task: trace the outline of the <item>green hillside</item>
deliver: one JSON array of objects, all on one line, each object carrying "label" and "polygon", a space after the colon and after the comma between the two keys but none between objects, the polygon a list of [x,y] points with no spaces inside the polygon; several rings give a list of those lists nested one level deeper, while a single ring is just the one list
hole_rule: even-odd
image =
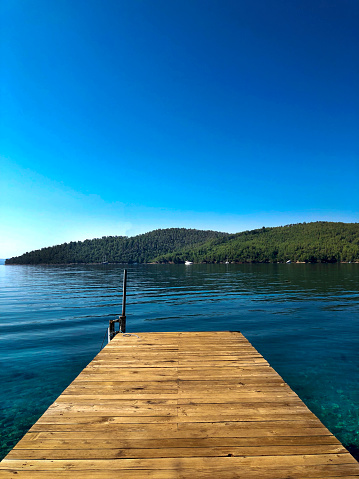
[{"label": "green hillside", "polygon": [[128,263],[165,262],[182,263],[187,260],[195,262],[286,262],[287,260],[305,262],[318,262],[359,261],[359,223],[314,222],[316,223],[304,223],[271,228],[263,228],[235,234],[180,228],[161,229],[133,237],[112,236],[78,242],[67,243],[30,252],[7,260],[5,264],[61,264],[84,263],[101,263],[105,257],[109,263]]},{"label": "green hillside", "polygon": [[178,251],[157,257],[155,261],[180,263],[186,260],[197,262],[286,262],[287,260],[303,262],[320,262],[359,261],[359,223],[314,222],[289,225],[281,227],[264,228],[248,231],[211,240],[201,245],[191,248],[185,247]]},{"label": "green hillside", "polygon": [[185,247],[190,248],[209,240],[228,236],[227,233],[180,228],[171,228],[169,229],[160,229],[130,238],[122,236],[110,236],[96,239],[67,243],[30,252],[7,260],[5,264],[61,264],[84,263],[101,263],[105,257],[109,263],[144,263],[152,261],[156,257]]}]

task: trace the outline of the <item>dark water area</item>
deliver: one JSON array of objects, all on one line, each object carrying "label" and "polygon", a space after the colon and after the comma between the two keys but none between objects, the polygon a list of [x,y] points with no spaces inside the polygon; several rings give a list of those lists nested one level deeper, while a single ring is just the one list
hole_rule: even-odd
[{"label": "dark water area", "polygon": [[[358,459],[359,449],[359,264],[276,264],[230,265],[128,265],[127,328],[129,332],[233,330],[241,331],[319,418]],[[123,265],[87,265],[83,266],[0,266],[0,433],[0,459],[10,450],[38,418],[101,349],[110,318],[114,319],[121,313]]]}]

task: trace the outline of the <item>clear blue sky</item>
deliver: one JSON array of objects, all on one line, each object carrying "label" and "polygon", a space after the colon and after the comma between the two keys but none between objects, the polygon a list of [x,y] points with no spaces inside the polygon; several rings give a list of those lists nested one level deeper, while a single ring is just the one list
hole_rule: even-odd
[{"label": "clear blue sky", "polygon": [[1,135],[0,258],[9,257],[34,249],[70,241],[109,235],[133,235],[155,229],[175,226],[236,232],[257,227],[318,220],[339,221],[359,221],[359,86],[359,1],[353,0],[3,0],[1,4]]}]

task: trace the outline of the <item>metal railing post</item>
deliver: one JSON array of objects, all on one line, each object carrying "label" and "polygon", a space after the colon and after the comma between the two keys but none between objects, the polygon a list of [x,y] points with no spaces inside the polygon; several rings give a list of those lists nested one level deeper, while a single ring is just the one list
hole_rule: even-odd
[{"label": "metal railing post", "polygon": [[127,277],[127,271],[125,268],[124,272],[123,283],[123,291],[122,310],[122,314],[119,318],[119,332],[124,333],[126,332],[126,297]]},{"label": "metal railing post", "polygon": [[[110,342],[115,336],[118,332],[123,333],[127,332],[126,331],[126,299],[127,277],[127,270],[125,269],[124,268],[123,287],[122,313],[120,317],[118,319],[109,321],[108,335],[108,342]],[[119,322],[119,331],[115,331],[115,323]]]}]

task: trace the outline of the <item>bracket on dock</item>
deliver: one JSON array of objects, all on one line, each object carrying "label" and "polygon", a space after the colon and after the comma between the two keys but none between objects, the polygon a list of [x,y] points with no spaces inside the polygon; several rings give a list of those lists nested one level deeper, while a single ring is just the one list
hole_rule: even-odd
[{"label": "bracket on dock", "polygon": [[[127,271],[125,268],[124,272],[123,283],[123,294],[122,309],[122,313],[120,317],[118,319],[109,321],[108,335],[108,342],[109,342],[114,338],[116,334],[121,333],[125,333],[126,331],[126,298],[127,276]],[[119,323],[119,330],[115,331],[115,323]]]}]

